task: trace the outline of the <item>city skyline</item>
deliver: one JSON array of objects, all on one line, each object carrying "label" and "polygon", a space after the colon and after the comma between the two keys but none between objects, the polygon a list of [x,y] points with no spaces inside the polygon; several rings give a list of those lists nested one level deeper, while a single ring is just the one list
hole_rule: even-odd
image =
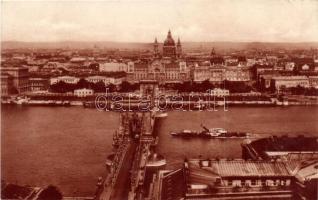
[{"label": "city skyline", "polygon": [[289,1],[285,0],[275,1],[250,1],[246,0],[238,2],[229,0],[225,1],[192,1],[188,0],[178,1],[172,1],[166,0],[158,2],[153,0],[147,1],[140,0],[132,1],[95,1],[91,2],[85,1],[49,1],[31,1],[27,2],[15,1],[11,2],[7,1],[2,1],[2,26],[1,37],[3,41],[48,42],[73,41],[90,42],[104,41],[148,43],[154,41],[155,36],[161,44],[164,40],[169,29],[176,40],[179,36],[182,42],[215,42],[222,41],[245,42],[318,42],[318,2],[310,0],[302,1]]}]

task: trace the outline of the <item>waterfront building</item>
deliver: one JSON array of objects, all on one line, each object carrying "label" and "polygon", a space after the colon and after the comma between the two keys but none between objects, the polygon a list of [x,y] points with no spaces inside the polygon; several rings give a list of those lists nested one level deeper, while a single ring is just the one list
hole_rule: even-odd
[{"label": "waterfront building", "polygon": [[196,198],[208,199],[212,197],[223,197],[226,199],[230,199],[234,197],[240,199],[246,198],[265,199],[270,196],[274,199],[292,199],[292,193],[291,182],[293,177],[289,172],[287,167],[283,162],[267,161],[255,161],[233,160],[208,160],[192,159],[184,163],[184,167],[187,183],[186,181],[187,187],[186,198],[189,199],[198,199]]},{"label": "waterfront building", "polygon": [[272,71],[263,71],[263,72],[259,74],[258,79],[256,80],[261,88],[264,89],[269,89],[271,85],[272,79],[274,77],[281,76],[281,73],[280,72],[275,70],[270,70]]},{"label": "waterfront building", "polygon": [[57,76],[59,77],[54,77],[50,78],[50,85],[52,85],[57,83],[61,81],[62,81],[69,84],[74,84],[79,83],[77,82],[81,79],[80,78],[72,76]]},{"label": "waterfront building", "polygon": [[1,72],[1,96],[9,96],[7,95],[11,94],[12,89],[13,85],[13,77],[7,73]]},{"label": "waterfront building", "polygon": [[288,88],[300,86],[303,87],[309,87],[309,80],[307,76],[277,76],[272,78],[272,82],[271,83],[276,90],[278,91],[284,88]]},{"label": "waterfront building", "polygon": [[226,89],[216,88],[212,90],[211,89],[211,93],[213,96],[220,97],[229,96],[230,94],[229,90]]},{"label": "waterfront building", "polygon": [[223,65],[213,65],[210,69],[210,75],[211,73],[209,80],[210,82],[214,82],[219,83],[225,80],[225,69]]},{"label": "waterfront building", "polygon": [[250,72],[248,68],[244,67],[238,68],[240,67],[232,66],[227,66],[225,69],[225,79],[229,81],[249,81],[251,80],[250,76]]},{"label": "waterfront building", "polygon": [[99,71],[102,72],[111,72],[122,71],[127,72],[127,65],[126,63],[118,62],[107,62],[103,63],[99,63]]},{"label": "waterfront building", "polygon": [[292,186],[293,176],[289,171],[288,167],[282,161],[246,161],[239,159],[232,160],[220,159],[188,159],[190,160],[185,160],[183,168],[174,171],[166,172],[160,171],[154,185],[157,190],[157,193],[153,199],[177,199],[175,197],[189,199],[223,199],[227,200],[234,199],[270,199],[268,198],[276,199],[293,200],[293,195]]},{"label": "waterfront building", "polygon": [[211,66],[210,62],[207,61],[205,62],[200,63],[200,65],[196,64],[193,71],[193,80],[196,82],[201,82],[205,80],[209,80],[211,82],[221,82],[225,80],[232,81],[249,81],[251,80],[251,76],[250,71],[249,69],[245,67],[241,67],[233,66],[231,67],[227,66],[225,67],[221,65],[217,65]]},{"label": "waterfront building", "polygon": [[139,82],[141,80],[146,80],[148,77],[148,62],[144,61],[136,61],[138,62],[130,63],[129,66],[129,71],[127,73],[127,80],[130,82]]},{"label": "waterfront building", "polygon": [[118,85],[122,83],[123,78],[108,77],[104,76],[89,76],[84,79],[87,80],[89,82],[95,83],[102,82],[106,85],[111,84]]},{"label": "waterfront building", "polygon": [[198,82],[202,82],[206,80],[209,80],[211,78],[210,63],[206,63],[208,62],[204,63],[201,63],[201,65],[196,64],[194,67],[193,76],[193,81]]},{"label": "waterfront building", "polygon": [[91,89],[83,88],[82,89],[78,89],[74,90],[74,95],[80,97],[92,96],[94,93],[95,92]]},{"label": "waterfront building", "polygon": [[308,76],[309,84],[310,87],[318,88],[318,76]]},{"label": "waterfront building", "polygon": [[[156,59],[152,61],[148,64],[147,74],[145,74],[146,79],[153,80],[158,80],[159,82],[163,82],[165,79],[165,74],[167,68],[168,68],[167,64],[169,63],[165,64],[162,60],[158,59]],[[172,64],[171,67],[173,67]]]},{"label": "waterfront building", "polygon": [[131,62],[129,65],[129,70],[127,73],[127,80],[131,82],[139,82],[142,80],[156,80],[162,83],[180,82],[190,80],[190,69],[188,69],[186,62],[173,60],[155,59],[151,61],[139,61],[132,64]]},{"label": "waterfront building", "polygon": [[134,62],[128,62],[126,71],[127,73],[127,80],[130,82],[139,82],[142,80],[156,80],[160,83],[167,83],[180,82],[190,80],[190,70],[186,62],[181,59],[182,55],[182,46],[179,37],[176,44],[172,36],[170,29],[167,36],[163,44],[162,51],[162,56],[160,56],[159,48],[159,44],[156,37],[153,45],[154,51],[153,49],[154,58],[149,60],[138,60]]},{"label": "waterfront building", "polygon": [[49,80],[48,78],[36,77],[30,77],[29,79],[30,91],[34,92],[41,91],[45,91],[49,89]]},{"label": "waterfront building", "polygon": [[[11,67],[2,67],[1,70],[4,73],[9,74],[12,78],[12,82],[6,82],[14,85],[11,86],[20,94],[22,94],[28,91],[29,89],[29,75],[28,68],[24,67],[13,67],[9,66]],[[9,87],[11,87],[10,85]]]}]

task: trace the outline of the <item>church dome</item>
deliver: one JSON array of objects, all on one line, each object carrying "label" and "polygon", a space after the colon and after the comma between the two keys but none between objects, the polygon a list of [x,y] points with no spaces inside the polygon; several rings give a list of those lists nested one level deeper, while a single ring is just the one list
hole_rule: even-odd
[{"label": "church dome", "polygon": [[175,46],[175,42],[171,35],[170,29],[169,31],[166,39],[164,42],[164,46]]}]

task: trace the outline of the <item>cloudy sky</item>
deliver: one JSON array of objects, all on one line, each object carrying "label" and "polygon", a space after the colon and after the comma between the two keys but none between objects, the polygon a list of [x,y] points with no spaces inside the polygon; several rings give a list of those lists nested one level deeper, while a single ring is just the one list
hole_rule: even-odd
[{"label": "cloudy sky", "polygon": [[103,0],[88,1],[78,0],[67,0],[61,1],[46,0],[20,1],[4,0],[1,5],[2,21],[1,36],[2,40],[31,41],[117,41],[140,42],[152,42],[156,36],[161,42],[165,37],[169,28],[175,38],[180,37],[182,41],[264,41],[273,42],[277,41],[288,42],[318,41],[318,0],[187,0]]}]

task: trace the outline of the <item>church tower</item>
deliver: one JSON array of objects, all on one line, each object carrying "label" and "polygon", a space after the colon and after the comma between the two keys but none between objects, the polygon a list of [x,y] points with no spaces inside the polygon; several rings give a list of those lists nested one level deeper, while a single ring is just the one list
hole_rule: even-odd
[{"label": "church tower", "polygon": [[155,38],[154,45],[154,55],[156,58],[159,57],[159,45],[157,39],[158,38]]},{"label": "church tower", "polygon": [[212,48],[210,55],[211,58],[215,58],[216,57],[216,53],[214,48]]},{"label": "church tower", "polygon": [[178,39],[176,51],[178,59],[179,58],[182,56],[182,49],[180,39],[179,37]]}]

